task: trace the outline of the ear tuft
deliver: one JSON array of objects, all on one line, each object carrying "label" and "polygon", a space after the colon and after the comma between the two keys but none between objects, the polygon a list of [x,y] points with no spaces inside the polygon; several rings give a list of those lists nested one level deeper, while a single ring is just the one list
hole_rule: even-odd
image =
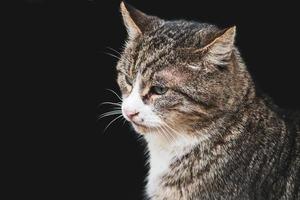
[{"label": "ear tuft", "polygon": [[130,5],[122,1],[120,5],[120,9],[123,19],[125,25],[130,39],[132,39],[142,34],[150,29],[153,22],[158,20],[158,18],[153,16],[149,16]]}]

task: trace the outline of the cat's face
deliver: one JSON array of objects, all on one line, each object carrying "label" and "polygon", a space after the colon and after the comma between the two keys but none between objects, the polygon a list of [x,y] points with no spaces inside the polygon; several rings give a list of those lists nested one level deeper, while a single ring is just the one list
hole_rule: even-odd
[{"label": "cat's face", "polygon": [[120,60],[117,65],[118,77],[118,83],[121,90],[123,99],[122,108],[123,116],[132,123],[133,127],[140,133],[159,132],[163,131],[169,133],[174,131],[187,133],[193,132],[200,122],[203,126],[224,110],[229,109],[234,104],[237,96],[233,82],[235,78],[234,67],[235,63],[235,59],[233,55],[234,45],[235,28],[231,28],[226,30],[221,31],[213,25],[182,21],[164,21],[155,17],[146,15],[135,9],[121,4],[121,9],[123,16],[124,22],[127,27],[129,35],[129,39],[123,52]]},{"label": "cat's face", "polygon": [[[165,68],[150,75],[145,72],[143,73],[138,70],[131,76],[127,73],[119,72],[118,78],[118,82],[121,88],[123,101],[122,106],[122,111],[123,115],[128,121],[132,122],[134,128],[140,133],[163,131],[172,131],[168,129],[176,127],[176,124],[186,124],[195,117],[189,116],[192,112],[197,112],[200,116],[203,111],[199,110],[199,106],[191,103],[189,99],[181,91],[180,85],[187,81],[188,76],[184,78],[170,67],[165,67]],[[168,130],[160,130],[162,129],[166,129]]]}]

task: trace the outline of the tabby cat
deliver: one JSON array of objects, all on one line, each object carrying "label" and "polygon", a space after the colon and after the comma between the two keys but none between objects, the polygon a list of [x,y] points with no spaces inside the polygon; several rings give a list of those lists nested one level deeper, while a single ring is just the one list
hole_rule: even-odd
[{"label": "tabby cat", "polygon": [[278,108],[266,95],[259,93],[235,45],[236,28],[232,27],[222,30],[212,24],[184,21],[186,20],[167,21],[154,16],[147,15],[129,5],[121,2],[121,11],[123,20],[128,32],[128,39],[117,66],[119,87],[122,93],[122,114],[131,123],[135,130],[145,138],[149,152],[150,171],[147,179],[146,194],[148,199],[155,200],[169,200],[246,199],[300,199],[300,116],[297,112],[288,113]]}]

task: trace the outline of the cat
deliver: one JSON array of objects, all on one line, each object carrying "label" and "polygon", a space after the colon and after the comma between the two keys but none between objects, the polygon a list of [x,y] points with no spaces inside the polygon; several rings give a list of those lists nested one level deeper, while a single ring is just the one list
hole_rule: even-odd
[{"label": "cat", "polygon": [[117,82],[122,93],[122,114],[132,125],[135,130],[145,138],[150,156],[149,160],[150,168],[147,180],[146,197],[152,200],[167,200],[246,199],[300,199],[300,116],[298,112],[286,112],[275,105],[270,98],[257,89],[235,44],[236,27],[221,29],[214,25],[183,20],[167,21],[144,13],[121,1],[121,12],[128,34],[128,39],[116,67],[118,74]]}]

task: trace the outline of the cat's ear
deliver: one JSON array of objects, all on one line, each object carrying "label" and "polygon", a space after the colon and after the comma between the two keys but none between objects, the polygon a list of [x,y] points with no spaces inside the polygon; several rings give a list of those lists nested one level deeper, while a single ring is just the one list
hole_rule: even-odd
[{"label": "cat's ear", "polygon": [[228,64],[228,62],[231,58],[232,53],[234,49],[234,45],[236,32],[236,28],[234,25],[233,27],[220,31],[215,38],[211,42],[201,49],[201,51],[204,55],[203,59],[204,59],[211,63],[219,66],[223,66]]},{"label": "cat's ear", "polygon": [[154,23],[154,22],[159,21],[159,18],[154,16],[147,15],[128,4],[122,1],[120,5],[120,8],[124,23],[127,29],[128,34],[130,39],[132,39],[138,36],[139,35],[141,35],[147,31],[150,30]]}]

